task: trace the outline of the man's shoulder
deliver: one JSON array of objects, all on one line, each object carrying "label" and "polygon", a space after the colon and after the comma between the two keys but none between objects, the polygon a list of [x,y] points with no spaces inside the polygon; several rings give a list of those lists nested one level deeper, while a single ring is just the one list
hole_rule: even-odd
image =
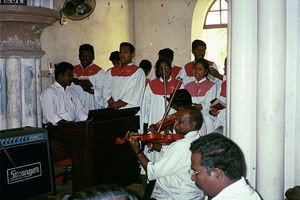
[{"label": "man's shoulder", "polygon": [[41,97],[42,97],[48,94],[53,94],[55,91],[57,87],[55,84],[56,83],[54,83],[50,84],[48,87],[47,85],[47,89],[46,87],[42,93],[41,92]]}]

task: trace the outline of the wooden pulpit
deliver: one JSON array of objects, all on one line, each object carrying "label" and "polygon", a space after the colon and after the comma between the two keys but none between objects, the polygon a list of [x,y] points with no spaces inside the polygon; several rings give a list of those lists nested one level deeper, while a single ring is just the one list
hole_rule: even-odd
[{"label": "wooden pulpit", "polygon": [[131,149],[128,143],[120,145],[115,145],[115,139],[119,137],[123,138],[128,130],[137,132],[139,125],[139,118],[136,114],[140,108],[130,108],[128,109],[119,110],[107,109],[90,111],[88,120],[83,122],[66,123],[50,128],[49,133],[52,138],[65,140],[69,142],[71,150],[70,152],[72,160],[72,189],[73,193],[79,190],[99,184],[117,184],[126,186],[137,181],[139,174],[139,165],[136,156]]}]

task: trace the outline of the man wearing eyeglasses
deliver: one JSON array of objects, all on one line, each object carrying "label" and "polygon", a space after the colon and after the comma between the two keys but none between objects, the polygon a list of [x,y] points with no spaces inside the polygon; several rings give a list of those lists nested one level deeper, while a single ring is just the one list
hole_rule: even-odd
[{"label": "man wearing eyeglasses", "polygon": [[193,199],[201,200],[203,197],[203,193],[195,184],[191,179],[188,173],[191,163],[191,152],[189,151],[189,147],[192,142],[200,137],[200,133],[199,131],[203,123],[203,119],[200,110],[192,106],[179,107],[176,117],[175,126],[176,133],[180,133],[184,135],[184,138],[176,141],[166,147],[161,158],[157,162],[153,163],[147,158],[139,147],[139,142],[135,139],[130,137],[130,135],[136,135],[136,133],[130,132],[127,133],[131,147],[136,154],[141,164],[147,173],[148,180],[156,180],[156,182],[151,197],[158,200],[163,199],[188,200],[195,200]]},{"label": "man wearing eyeglasses", "polygon": [[212,198],[212,200],[239,200],[243,199],[252,200],[259,200],[261,199],[254,189],[247,184],[243,176],[245,170],[244,167],[244,160],[239,147],[232,141],[224,136],[217,133],[211,133],[211,134],[201,137],[192,143],[190,149],[192,153],[191,160],[191,169],[189,170],[192,180],[202,189],[204,193]]}]

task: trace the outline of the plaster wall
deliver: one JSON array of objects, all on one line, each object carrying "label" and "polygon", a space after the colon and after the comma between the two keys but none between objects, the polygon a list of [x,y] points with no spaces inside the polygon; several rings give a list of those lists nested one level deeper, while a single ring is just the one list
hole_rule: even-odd
[{"label": "plaster wall", "polygon": [[143,59],[147,59],[151,61],[153,66],[157,60],[159,50],[165,48],[171,48],[174,52],[174,57],[173,64],[183,67],[190,60],[191,46],[191,32],[192,22],[195,5],[197,4],[197,0],[163,0],[165,1],[157,0],[135,0],[135,29],[137,53],[136,54],[136,65]]},{"label": "plaster wall", "polygon": [[[52,26],[46,29],[41,36],[41,47],[45,54],[42,58],[42,70],[47,70],[48,68],[49,61],[56,61],[54,62],[66,61],[75,65],[79,63],[78,54],[78,49],[81,44],[88,43],[94,46],[95,56],[94,64],[97,64],[106,70],[112,66],[112,65],[108,58],[111,52],[119,49],[119,44],[124,41],[128,41],[134,43],[135,34],[134,13],[134,0],[115,0],[111,1],[103,0],[96,0],[96,6],[94,12],[87,18],[77,21],[67,20],[67,25],[60,25],[58,21]],[[50,77],[43,77],[42,84],[43,89],[47,87],[52,81]],[[63,7],[64,0],[55,0],[54,9],[59,10]]]}]

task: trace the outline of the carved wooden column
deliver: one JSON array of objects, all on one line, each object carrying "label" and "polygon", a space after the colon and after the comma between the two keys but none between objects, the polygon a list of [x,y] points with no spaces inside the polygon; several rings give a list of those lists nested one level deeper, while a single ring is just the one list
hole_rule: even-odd
[{"label": "carved wooden column", "polygon": [[41,126],[42,123],[41,118],[42,118],[39,98],[41,93],[41,58],[44,54],[40,46],[40,37],[42,32],[46,27],[51,25],[59,19],[59,14],[55,10],[39,7],[35,7],[11,5],[1,5],[0,8],[0,69],[0,130],[4,129],[21,127],[26,126]]}]

